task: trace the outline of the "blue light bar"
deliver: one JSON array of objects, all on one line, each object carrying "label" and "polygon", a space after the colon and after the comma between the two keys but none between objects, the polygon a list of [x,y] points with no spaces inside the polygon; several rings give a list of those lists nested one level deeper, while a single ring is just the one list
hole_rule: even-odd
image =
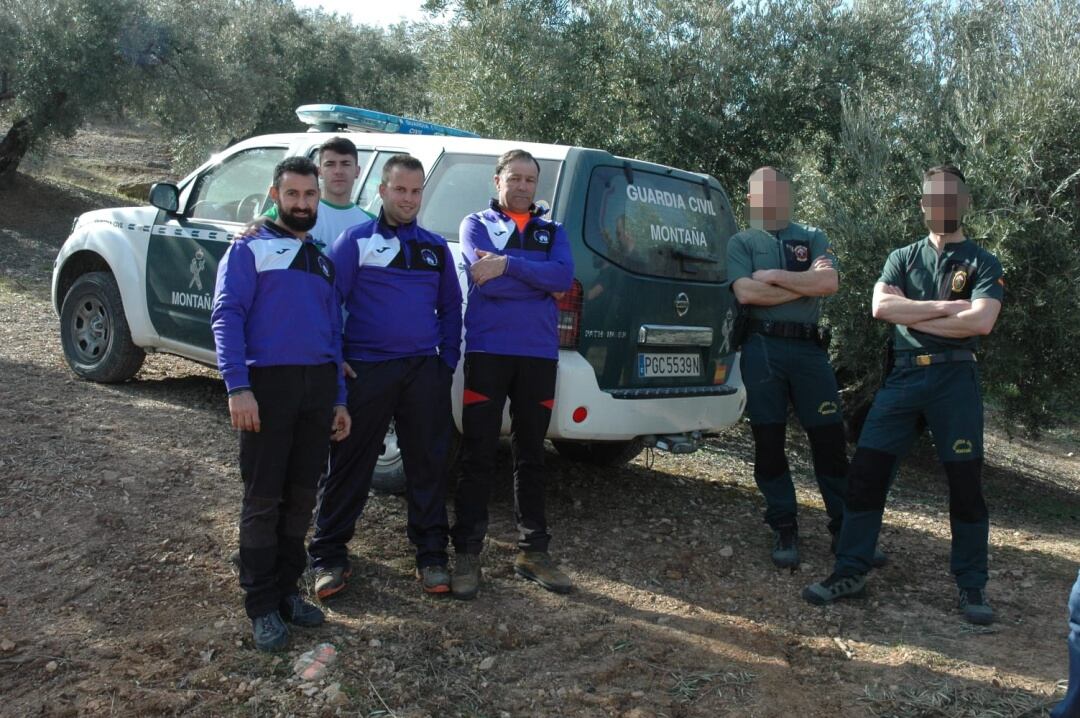
[{"label": "blue light bar", "polygon": [[344,128],[365,131],[421,135],[436,135],[477,138],[479,135],[462,130],[423,121],[355,107],[329,104],[312,104],[298,107],[296,113],[301,122],[310,125],[318,131],[333,131]]}]

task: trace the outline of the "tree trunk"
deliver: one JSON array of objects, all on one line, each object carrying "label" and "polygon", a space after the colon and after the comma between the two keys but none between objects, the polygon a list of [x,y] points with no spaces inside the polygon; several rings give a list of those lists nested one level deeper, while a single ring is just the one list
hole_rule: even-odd
[{"label": "tree trunk", "polygon": [[30,147],[32,135],[29,119],[24,118],[15,122],[0,142],[0,187],[10,184],[20,163]]}]

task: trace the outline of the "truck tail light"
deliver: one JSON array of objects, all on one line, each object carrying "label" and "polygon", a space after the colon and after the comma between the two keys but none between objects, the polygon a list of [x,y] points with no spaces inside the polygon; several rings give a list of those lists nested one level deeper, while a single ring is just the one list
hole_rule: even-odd
[{"label": "truck tail light", "polygon": [[573,349],[577,347],[579,343],[583,293],[582,285],[579,280],[574,279],[572,285],[557,302],[558,312],[558,322],[559,344],[560,348]]}]

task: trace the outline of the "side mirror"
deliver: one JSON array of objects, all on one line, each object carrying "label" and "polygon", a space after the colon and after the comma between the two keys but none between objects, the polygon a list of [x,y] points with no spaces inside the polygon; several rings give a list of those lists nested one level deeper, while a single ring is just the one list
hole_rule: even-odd
[{"label": "side mirror", "polygon": [[149,194],[149,201],[151,205],[170,213],[177,213],[179,205],[179,190],[176,185],[169,183],[156,183],[152,185]]}]

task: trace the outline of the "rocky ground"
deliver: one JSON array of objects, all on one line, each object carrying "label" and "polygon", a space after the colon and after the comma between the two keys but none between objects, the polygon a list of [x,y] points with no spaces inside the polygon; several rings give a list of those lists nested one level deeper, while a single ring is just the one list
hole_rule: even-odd
[{"label": "rocky ground", "polygon": [[[514,536],[508,480],[496,493],[481,596],[467,603],[425,597],[414,580],[400,497],[373,496],[351,548],[356,574],[320,629],[295,632],[288,652],[275,657],[253,651],[229,554],[235,546],[240,486],[222,384],[214,371],[179,359],[152,355],[134,382],[109,387],[76,379],[64,362],[49,296],[50,265],[76,213],[122,201],[45,179],[40,160],[34,172],[0,194],[0,690],[2,715],[498,716],[912,716],[1039,716],[1061,695],[1066,671],[1066,599],[1079,562],[1080,468],[1077,433],[1068,426],[1036,442],[1007,438],[1007,417],[991,416],[985,484],[992,515],[991,597],[1000,620],[989,628],[974,628],[959,619],[948,569],[948,514],[944,479],[928,443],[907,463],[892,497],[882,540],[892,563],[872,575],[867,598],[823,610],[805,605],[798,590],[829,572],[828,541],[821,501],[808,476],[809,451],[798,431],[789,435],[802,513],[804,565],[799,572],[779,572],[769,562],[770,537],[760,521],[761,504],[751,477],[752,448],[746,426],[735,426],[692,457],[642,455],[625,468],[600,470],[566,463],[552,452],[549,504],[557,553],[577,583],[569,596],[552,595],[513,576]],[[123,165],[124,182],[152,180],[167,170],[146,165],[149,153],[107,129],[64,145]],[[335,646],[338,660],[313,681],[294,676],[293,662],[323,641]]]}]

